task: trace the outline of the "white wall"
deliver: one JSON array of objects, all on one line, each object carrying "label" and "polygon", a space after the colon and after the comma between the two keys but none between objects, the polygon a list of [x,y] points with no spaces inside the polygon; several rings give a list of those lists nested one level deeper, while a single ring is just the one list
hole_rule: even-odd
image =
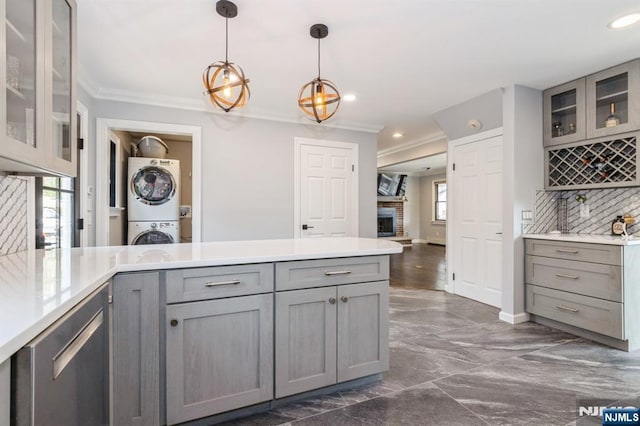
[{"label": "white wall", "polygon": [[202,126],[202,241],[247,240],[252,239],[293,238],[293,144],[295,136],[357,143],[359,147],[359,185],[360,191],[359,208],[360,237],[376,237],[376,135],[372,133],[335,129],[313,123],[305,124],[293,124],[256,119],[244,118],[236,112],[225,114],[209,113],[102,100],[95,99],[93,117],[149,121],[198,126]]},{"label": "white wall", "polygon": [[420,218],[420,239],[429,243],[446,244],[446,225],[433,223],[434,213],[434,208],[433,189],[434,181],[446,181],[446,173],[439,175],[421,177],[419,182],[421,195],[420,208],[421,213]]},{"label": "white wall", "polygon": [[88,110],[88,137],[84,141],[84,148],[87,152],[89,168],[87,187],[91,188],[91,194],[80,194],[87,197],[88,203],[87,207],[88,211],[81,213],[84,219],[84,227],[87,233],[87,246],[95,246],[95,171],[96,157],[95,140],[95,127],[93,99],[89,95],[81,86],[77,86],[77,93],[78,101],[84,105]]},{"label": "white wall", "polygon": [[421,203],[420,182],[420,178],[415,176],[408,176],[405,191],[405,195],[407,199],[403,206],[403,222],[404,236],[409,237],[413,240],[419,239],[421,232],[420,226],[421,220],[421,214],[420,207]]},{"label": "white wall", "polygon": [[436,113],[434,117],[439,126],[446,134],[448,140],[454,140],[473,135],[479,131],[468,127],[467,122],[472,119],[479,120],[482,124],[481,131],[486,131],[492,129],[501,127],[503,123],[502,105],[503,101],[503,94],[502,89],[494,89],[494,90],[471,99],[465,102],[451,107]]}]

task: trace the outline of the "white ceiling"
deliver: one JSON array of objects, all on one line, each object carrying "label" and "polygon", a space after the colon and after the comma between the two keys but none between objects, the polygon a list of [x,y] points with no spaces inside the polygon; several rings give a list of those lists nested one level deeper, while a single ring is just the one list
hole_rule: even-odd
[{"label": "white ceiling", "polygon": [[[228,113],[311,124],[298,109],[296,101],[300,86],[316,77],[317,42],[309,36],[309,26],[319,22],[329,26],[329,36],[322,41],[322,77],[334,81],[342,93],[356,93],[357,102],[343,102],[335,116],[323,125],[379,131],[378,150],[428,138],[441,131],[430,117],[433,113],[499,87],[516,84],[543,89],[640,56],[640,25],[617,31],[606,29],[607,22],[630,11],[640,11],[638,0],[319,0],[235,0],[239,10],[238,17],[229,20],[229,60],[240,65],[250,79],[251,99],[244,109]],[[79,79],[94,97],[214,111],[202,93],[201,73],[210,62],[224,60],[224,19],[215,13],[215,0],[78,0]],[[396,130],[405,134],[400,142],[389,136]]]}]

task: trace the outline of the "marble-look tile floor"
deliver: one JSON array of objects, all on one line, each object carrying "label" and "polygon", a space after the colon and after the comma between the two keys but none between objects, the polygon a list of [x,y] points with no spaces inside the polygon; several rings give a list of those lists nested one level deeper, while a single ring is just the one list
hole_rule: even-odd
[{"label": "marble-look tile floor", "polygon": [[511,325],[498,320],[498,309],[440,291],[390,288],[390,369],[379,383],[344,392],[302,400],[265,413],[227,423],[235,425],[547,425],[601,424],[597,418],[578,417],[578,404],[593,400],[624,406],[640,404],[640,353],[626,353],[534,323]]}]

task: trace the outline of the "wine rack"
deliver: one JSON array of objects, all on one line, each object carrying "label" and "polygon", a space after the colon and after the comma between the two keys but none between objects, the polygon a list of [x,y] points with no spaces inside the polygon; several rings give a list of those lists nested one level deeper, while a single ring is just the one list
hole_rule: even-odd
[{"label": "wine rack", "polygon": [[546,189],[553,190],[587,189],[598,188],[633,186],[640,185],[637,170],[638,161],[637,150],[637,134],[627,134],[611,140],[603,140],[585,144],[577,144],[546,150]]}]

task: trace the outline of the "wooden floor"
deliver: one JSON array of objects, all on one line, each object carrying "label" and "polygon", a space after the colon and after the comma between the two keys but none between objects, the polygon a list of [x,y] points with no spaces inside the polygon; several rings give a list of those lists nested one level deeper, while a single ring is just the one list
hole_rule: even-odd
[{"label": "wooden floor", "polygon": [[445,246],[426,244],[413,244],[413,246],[404,248],[403,253],[391,255],[390,268],[390,286],[398,288],[428,289],[431,290],[444,290],[446,279],[446,271]]}]

